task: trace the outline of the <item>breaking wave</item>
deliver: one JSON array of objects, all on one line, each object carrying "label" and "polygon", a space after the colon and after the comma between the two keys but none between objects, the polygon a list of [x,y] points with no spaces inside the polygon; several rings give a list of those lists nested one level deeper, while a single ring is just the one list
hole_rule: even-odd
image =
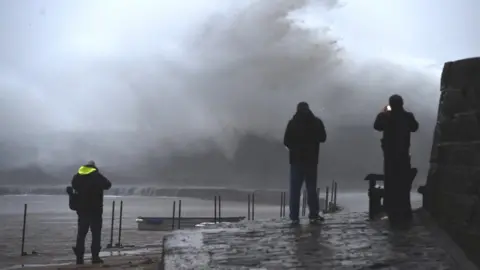
[{"label": "breaking wave", "polygon": [[[255,193],[255,201],[259,203],[270,204],[278,204],[280,201],[280,193],[285,190],[266,190],[244,189],[233,189],[217,187],[200,187],[186,188],[145,186],[141,187],[127,186],[116,186],[106,192],[106,195],[117,196],[140,196],[173,197],[185,197],[209,200],[213,200],[215,196],[221,196],[222,200],[227,201],[247,201],[248,195],[254,193]],[[65,186],[39,186],[35,187],[15,186],[2,186],[0,189],[0,195],[66,195]]]}]

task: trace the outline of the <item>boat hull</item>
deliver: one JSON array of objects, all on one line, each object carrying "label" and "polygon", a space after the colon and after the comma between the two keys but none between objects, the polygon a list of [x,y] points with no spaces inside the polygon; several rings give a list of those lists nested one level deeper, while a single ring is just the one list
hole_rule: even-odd
[{"label": "boat hull", "polygon": [[[184,217],[179,219],[170,217],[137,217],[137,226],[138,230],[145,231],[169,231],[173,229],[182,229],[195,228],[199,224],[214,223],[215,219],[212,217]],[[245,217],[221,217],[220,222],[234,223],[239,222],[245,219]]]}]

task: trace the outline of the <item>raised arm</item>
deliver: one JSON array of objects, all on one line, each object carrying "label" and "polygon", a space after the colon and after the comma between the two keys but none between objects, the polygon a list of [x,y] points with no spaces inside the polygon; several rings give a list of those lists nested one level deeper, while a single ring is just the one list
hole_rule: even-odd
[{"label": "raised arm", "polygon": [[81,191],[81,185],[79,180],[81,179],[78,179],[77,175],[74,175],[71,182],[71,185],[74,190],[78,192],[80,189]]},{"label": "raised arm", "polygon": [[380,131],[384,131],[385,127],[386,118],[386,114],[382,112],[378,114],[376,118],[373,126],[375,130]]},{"label": "raised arm", "polygon": [[292,147],[293,143],[293,125],[291,121],[289,121],[286,128],[284,136],[284,142],[283,142],[286,147],[290,149]]},{"label": "raised arm", "polygon": [[103,190],[108,190],[110,189],[112,185],[110,181],[111,180],[108,180],[105,176],[100,173],[98,173],[99,178],[100,182],[100,184]]},{"label": "raised arm", "polygon": [[327,135],[324,123],[323,122],[320,118],[317,118],[317,128],[318,132],[317,136],[318,140],[320,143],[324,143],[326,141],[327,137]]},{"label": "raised arm", "polygon": [[419,128],[419,124],[415,117],[413,113],[409,112],[408,115],[408,123],[409,131],[412,132],[416,132]]}]

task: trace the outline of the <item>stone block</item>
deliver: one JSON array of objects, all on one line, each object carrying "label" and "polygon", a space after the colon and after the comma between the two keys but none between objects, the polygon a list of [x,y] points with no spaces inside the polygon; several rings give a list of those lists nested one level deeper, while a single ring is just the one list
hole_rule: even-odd
[{"label": "stone block", "polygon": [[442,90],[439,106],[439,111],[444,115],[450,118],[452,118],[455,114],[460,113],[468,112],[470,110],[474,109],[474,104],[471,99],[468,99],[467,92],[459,89],[449,88],[444,89],[446,90]]},{"label": "stone block", "polygon": [[435,160],[437,164],[442,165],[472,166],[480,166],[480,140],[478,141],[455,143],[439,143],[436,148],[436,158]]},{"label": "stone block", "polygon": [[427,179],[425,207],[461,246],[466,251],[470,258],[475,258],[477,265],[480,265],[480,259],[477,255],[480,248],[480,116],[480,58],[470,58],[446,63],[442,72],[441,85],[441,93],[435,130],[430,160],[431,164]]},{"label": "stone block", "polygon": [[469,228],[469,223],[472,211],[474,206],[473,201],[470,197],[452,193],[448,192],[438,192],[444,200],[439,200],[437,205],[435,206],[436,210],[436,215],[434,215],[438,222],[447,227],[451,229],[460,230],[465,230]]},{"label": "stone block", "polygon": [[460,92],[465,95],[467,102],[466,107],[468,107],[474,109],[478,111],[480,110],[480,87],[463,87]]},{"label": "stone block", "polygon": [[439,124],[437,124],[434,129],[431,152],[430,157],[430,163],[436,163],[436,161],[438,157],[438,144],[440,143],[441,137]]},{"label": "stone block", "polygon": [[477,114],[476,112],[471,112],[467,113],[461,113],[457,114],[451,119],[444,119],[438,123],[438,129],[437,131],[440,135],[439,143],[448,142],[466,142],[471,141],[480,140],[480,128],[478,123]]},{"label": "stone block", "polygon": [[[461,168],[451,168],[450,170],[446,170],[443,166],[438,166],[435,164],[431,164],[427,178],[426,192],[427,194],[424,207],[434,216],[439,219],[445,218],[446,214],[445,205],[446,201],[445,200],[444,192],[449,191],[449,187],[453,187],[452,192],[462,193],[466,190],[466,186],[454,184],[457,178],[458,180],[459,176],[465,178],[462,174]],[[461,180],[458,182],[463,183]]]},{"label": "stone block", "polygon": [[[469,190],[472,186],[472,182],[471,177],[475,175],[475,170],[468,167],[448,166],[443,165],[441,166],[437,166],[436,169],[429,171],[428,181],[427,185],[430,185],[430,187],[435,194],[439,193],[448,192],[458,194],[468,194]],[[446,199],[441,197],[443,196],[438,196],[444,201]]]},{"label": "stone block", "polygon": [[459,230],[455,228],[447,228],[448,232],[452,237],[455,242],[463,249],[466,255],[472,262],[478,266],[480,265],[480,256],[478,256],[478,250],[480,250],[480,234],[473,232],[469,230]]},{"label": "stone block", "polygon": [[[468,211],[471,211],[473,202],[480,198],[480,166],[472,167],[439,165],[433,164],[430,169],[428,174],[426,187],[428,196],[425,207],[438,219],[453,220],[459,221],[465,219],[464,217],[460,218],[454,218],[456,212],[462,212],[469,205]],[[476,208],[480,207],[477,203]],[[459,216],[467,215],[464,213]]]},{"label": "stone block", "polygon": [[445,63],[442,73],[441,80],[441,85],[442,89],[449,87],[450,88],[455,88],[460,89],[466,87],[480,87],[480,76],[477,75],[480,74],[480,58],[478,57],[476,58],[472,58],[464,59],[452,62]]}]

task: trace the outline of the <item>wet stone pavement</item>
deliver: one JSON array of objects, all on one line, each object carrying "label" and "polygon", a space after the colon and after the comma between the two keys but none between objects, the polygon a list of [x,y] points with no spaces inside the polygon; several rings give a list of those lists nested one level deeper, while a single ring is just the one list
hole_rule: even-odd
[{"label": "wet stone pavement", "polygon": [[320,225],[303,224],[293,228],[287,220],[250,221],[234,224],[223,224],[199,230],[177,231],[165,238],[164,261],[166,270],[193,269],[315,269],[395,269],[422,270],[461,269],[450,255],[441,247],[433,234],[417,218],[410,230],[400,231],[393,231],[389,229],[385,220],[368,222],[366,213],[339,213],[327,217],[324,224]]}]

